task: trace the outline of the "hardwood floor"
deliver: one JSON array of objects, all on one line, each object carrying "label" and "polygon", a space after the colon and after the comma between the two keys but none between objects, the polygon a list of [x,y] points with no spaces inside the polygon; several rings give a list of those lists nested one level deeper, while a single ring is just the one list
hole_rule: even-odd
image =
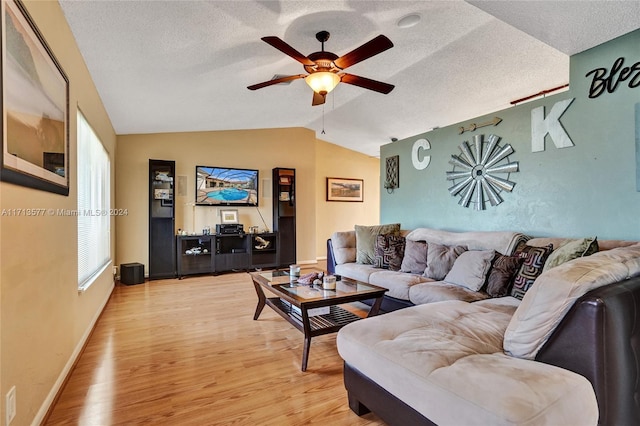
[{"label": "hardwood floor", "polygon": [[337,352],[334,334],[314,338],[311,345],[308,370],[300,372],[303,335],[269,308],[265,307],[258,321],[252,320],[257,300],[250,276],[244,272],[217,276],[203,276],[153,281],[131,286],[117,285],[85,349],[48,417],[46,425],[178,424],[183,425],[291,425],[314,424],[349,425],[384,425],[374,414],[359,417],[349,410],[342,378],[342,362]]}]

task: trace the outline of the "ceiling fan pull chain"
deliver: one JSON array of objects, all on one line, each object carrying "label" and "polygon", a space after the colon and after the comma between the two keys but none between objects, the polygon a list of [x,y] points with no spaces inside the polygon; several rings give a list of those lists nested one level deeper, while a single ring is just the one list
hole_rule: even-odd
[{"label": "ceiling fan pull chain", "polygon": [[324,123],[324,112],[325,114],[324,103],[322,106],[322,129],[321,134],[325,134]]}]

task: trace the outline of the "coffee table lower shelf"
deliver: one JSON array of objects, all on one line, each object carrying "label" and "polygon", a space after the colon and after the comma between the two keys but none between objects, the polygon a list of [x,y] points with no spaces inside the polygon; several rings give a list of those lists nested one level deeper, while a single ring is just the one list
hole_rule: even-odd
[{"label": "coffee table lower shelf", "polygon": [[[309,324],[311,336],[317,336],[325,334],[337,332],[341,328],[346,325],[362,318],[350,312],[339,306],[330,306],[330,313],[321,315],[309,316]],[[302,316],[295,313],[290,304],[277,297],[267,299],[266,304],[271,307],[284,318],[301,331],[305,332]]]}]

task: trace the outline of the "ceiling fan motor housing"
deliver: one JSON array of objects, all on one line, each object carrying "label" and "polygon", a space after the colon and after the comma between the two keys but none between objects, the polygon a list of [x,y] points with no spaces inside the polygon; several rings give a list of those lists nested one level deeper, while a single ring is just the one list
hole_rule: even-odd
[{"label": "ceiling fan motor housing", "polygon": [[320,71],[329,71],[336,72],[340,69],[332,62],[339,57],[331,52],[322,51],[318,52],[311,53],[307,58],[316,63],[314,66],[306,65],[304,66],[305,70],[309,73]]}]

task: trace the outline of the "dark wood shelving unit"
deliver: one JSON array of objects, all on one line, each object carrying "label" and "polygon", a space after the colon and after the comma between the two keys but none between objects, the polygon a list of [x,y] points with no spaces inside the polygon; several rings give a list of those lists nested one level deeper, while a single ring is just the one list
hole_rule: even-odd
[{"label": "dark wood shelving unit", "polygon": [[296,196],[295,181],[295,169],[283,168],[274,168],[272,172],[273,178],[273,229],[278,235],[277,241],[278,267],[287,267],[291,264],[295,264],[297,259],[296,250],[296,207],[295,200]]},{"label": "dark wood shelving unit", "polygon": [[176,259],[174,239],[175,231],[175,209],[173,200],[174,194],[175,162],[171,161],[149,159],[149,269],[148,274],[150,279],[174,278],[176,274]]}]

